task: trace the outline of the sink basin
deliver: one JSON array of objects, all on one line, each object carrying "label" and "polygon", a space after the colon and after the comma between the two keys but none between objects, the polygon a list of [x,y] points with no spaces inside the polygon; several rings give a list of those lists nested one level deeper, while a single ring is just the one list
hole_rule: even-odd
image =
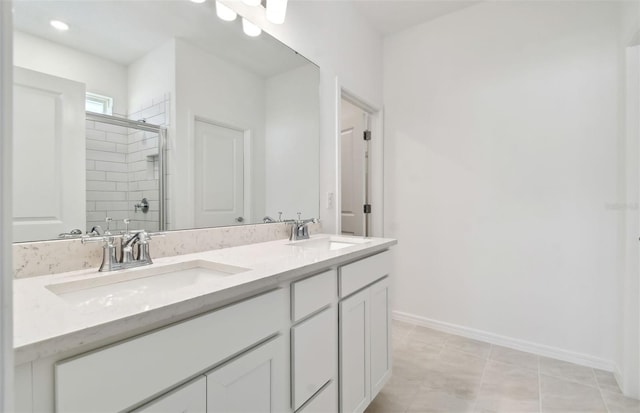
[{"label": "sink basin", "polygon": [[308,240],[292,242],[286,245],[307,249],[322,250],[338,250],[356,245],[369,243],[371,240],[364,238],[333,236],[330,237],[318,238],[312,238]]},{"label": "sink basin", "polygon": [[90,279],[80,280],[48,285],[47,289],[78,308],[85,309],[96,307],[103,308],[121,303],[134,302],[139,302],[148,298],[161,296],[169,293],[173,295],[184,289],[190,289],[199,285],[209,284],[214,280],[250,270],[245,268],[201,260],[190,261],[163,266],[153,266],[119,271],[112,273],[107,273]]}]

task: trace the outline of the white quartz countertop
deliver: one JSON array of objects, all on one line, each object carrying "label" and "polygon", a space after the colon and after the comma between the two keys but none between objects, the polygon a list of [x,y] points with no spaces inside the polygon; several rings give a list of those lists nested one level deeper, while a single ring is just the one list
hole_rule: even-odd
[{"label": "white quartz countertop", "polygon": [[[16,363],[20,364],[80,347],[127,335],[131,335],[184,319],[257,292],[265,290],[301,276],[378,252],[398,243],[395,239],[369,238],[354,237],[361,243],[335,250],[303,247],[305,241],[292,242],[287,239],[157,259],[153,265],[115,272],[99,273],[97,268],[14,280],[14,344]],[[88,285],[99,283],[102,277],[158,268],[197,260],[244,268],[248,271],[222,277],[216,277],[159,292],[137,291],[121,300],[105,300],[102,305],[80,305],[55,292],[58,285],[79,281]],[[333,237],[324,233],[310,237],[317,240]]]}]

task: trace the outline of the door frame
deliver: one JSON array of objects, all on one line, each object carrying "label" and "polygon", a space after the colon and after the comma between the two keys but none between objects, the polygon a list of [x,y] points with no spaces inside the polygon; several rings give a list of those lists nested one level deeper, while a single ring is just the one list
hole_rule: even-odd
[{"label": "door frame", "polygon": [[615,376],[625,396],[636,398],[640,396],[640,356],[637,350],[640,343],[640,258],[638,244],[638,236],[640,232],[640,213],[638,209],[638,202],[640,198],[640,117],[638,113],[640,106],[640,31],[625,51],[626,68],[625,115],[625,160],[626,192],[624,201],[625,213],[621,218],[624,231],[623,235],[625,240],[625,262],[622,274],[621,292],[622,310],[621,314],[622,322],[622,328],[619,334],[621,353],[618,360],[621,364],[616,366]]},{"label": "door frame", "polygon": [[335,206],[336,234],[340,234],[342,229],[341,211],[342,207],[341,182],[342,178],[341,163],[341,137],[342,129],[341,125],[342,103],[342,98],[369,114],[370,128],[373,137],[369,145],[369,168],[368,172],[369,182],[369,202],[372,206],[372,212],[369,216],[369,236],[378,237],[384,237],[384,145],[383,122],[383,110],[371,104],[346,88],[336,78],[336,126],[335,137],[336,181]]},{"label": "door frame", "polygon": [[13,312],[12,299],[13,295],[12,234],[13,229],[12,220],[12,155],[13,79],[13,37],[12,14],[12,0],[0,1],[0,411],[13,411],[13,382],[14,368],[13,345]]},{"label": "door frame", "polygon": [[[193,154],[195,149],[195,122],[198,121],[216,126],[234,130],[243,133],[244,138],[243,143],[243,206],[244,210],[243,214],[246,218],[242,225],[253,223],[252,208],[252,133],[251,129],[247,129],[242,127],[221,122],[190,113],[189,133],[190,143],[190,153]],[[189,186],[191,205],[195,205],[195,194],[193,190],[193,186],[195,181],[195,176],[191,173],[192,181]],[[191,210],[192,222],[195,222],[195,215]]]}]

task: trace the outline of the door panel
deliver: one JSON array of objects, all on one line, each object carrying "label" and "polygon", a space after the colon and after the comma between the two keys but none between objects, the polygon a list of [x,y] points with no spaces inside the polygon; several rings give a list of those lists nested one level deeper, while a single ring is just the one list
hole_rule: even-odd
[{"label": "door panel", "polygon": [[286,410],[286,369],[284,365],[284,342],[282,337],[277,337],[271,341],[241,356],[206,375],[207,379],[207,413],[256,413],[281,412]]},{"label": "door panel", "polygon": [[390,332],[390,320],[389,311],[390,307],[389,298],[389,278],[387,277],[370,287],[370,306],[371,360],[371,398],[373,399],[383,387],[391,373]]},{"label": "door panel", "polygon": [[337,331],[337,316],[335,307],[331,307],[314,316],[291,329],[292,343],[291,347],[292,355],[292,397],[294,410],[298,409],[312,396],[334,377],[336,372],[335,365],[337,345],[336,335]]},{"label": "door panel", "polygon": [[341,147],[341,203],[342,234],[365,236],[365,226],[363,208],[365,201],[365,163],[366,143],[363,138],[364,128],[364,115],[356,115],[342,118]]},{"label": "door panel", "polygon": [[134,411],[136,413],[206,413],[206,381],[205,377],[201,377],[153,401],[139,409]]},{"label": "door panel", "polygon": [[39,240],[55,238],[61,233],[76,229],[85,230],[86,223],[85,162],[85,84],[21,68],[16,67],[14,71],[13,207],[13,241]]},{"label": "door panel", "polygon": [[340,318],[340,409],[341,413],[362,413],[370,401],[370,378],[368,357],[370,349],[369,324],[369,290],[366,289],[344,300],[339,304]]},{"label": "door panel", "polygon": [[203,227],[234,225],[244,221],[244,132],[235,129],[221,126],[212,123],[195,120],[195,171],[194,175],[195,195],[195,227]]}]

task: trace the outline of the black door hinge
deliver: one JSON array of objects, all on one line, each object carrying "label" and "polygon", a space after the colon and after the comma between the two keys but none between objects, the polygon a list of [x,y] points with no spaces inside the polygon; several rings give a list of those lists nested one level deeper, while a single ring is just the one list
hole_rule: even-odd
[{"label": "black door hinge", "polygon": [[371,131],[369,130],[365,130],[363,134],[363,137],[365,141],[370,141],[371,139]]},{"label": "black door hinge", "polygon": [[364,213],[366,214],[370,214],[371,212],[371,205],[369,204],[365,204],[363,210]]}]

